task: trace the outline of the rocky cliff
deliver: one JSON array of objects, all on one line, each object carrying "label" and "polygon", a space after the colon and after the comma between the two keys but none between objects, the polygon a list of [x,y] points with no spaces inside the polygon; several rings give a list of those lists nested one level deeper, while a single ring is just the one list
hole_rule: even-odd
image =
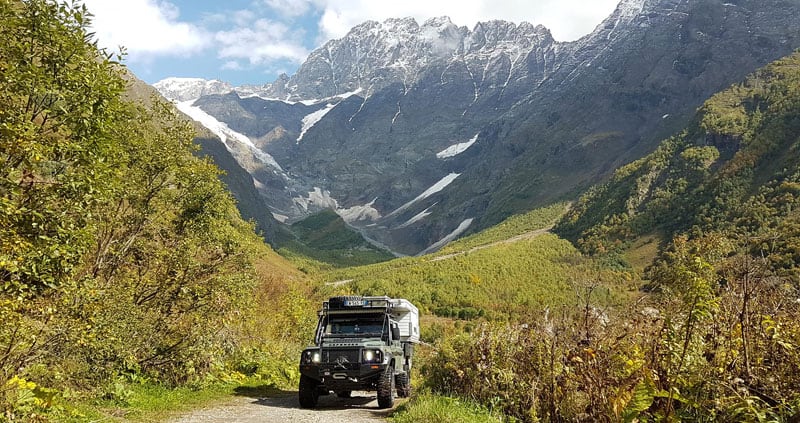
[{"label": "rocky cliff", "polygon": [[276,218],[290,222],[324,208],[334,209],[363,234],[404,254],[414,254],[434,248],[462,234],[494,224],[510,214],[574,195],[605,177],[614,167],[650,152],[658,141],[684,126],[704,99],[759,67],[800,47],[800,2],[782,0],[623,0],[615,11],[590,34],[572,43],[556,42],[545,27],[497,21],[480,23],[471,29],[456,26],[446,18],[432,19],[420,24],[410,18],[365,23],[314,51],[296,73],[260,87],[219,88],[225,84],[197,80],[176,91],[176,79],[156,85],[165,96],[175,99],[183,110],[224,136],[227,149],[253,177],[254,185]]}]

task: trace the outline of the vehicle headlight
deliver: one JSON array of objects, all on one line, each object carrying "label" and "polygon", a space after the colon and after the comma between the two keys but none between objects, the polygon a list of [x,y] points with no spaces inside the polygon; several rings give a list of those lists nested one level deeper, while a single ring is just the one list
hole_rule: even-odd
[{"label": "vehicle headlight", "polygon": [[319,363],[321,362],[321,356],[319,351],[307,350],[303,352],[301,361],[303,365],[304,364]]},{"label": "vehicle headlight", "polygon": [[380,350],[372,350],[366,349],[368,350],[364,350],[364,357],[363,357],[365,362],[380,362],[382,358],[382,355]]}]

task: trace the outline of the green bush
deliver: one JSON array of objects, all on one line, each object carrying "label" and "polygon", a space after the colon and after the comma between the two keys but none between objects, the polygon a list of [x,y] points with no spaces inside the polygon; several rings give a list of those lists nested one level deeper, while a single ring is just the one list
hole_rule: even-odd
[{"label": "green bush", "polygon": [[256,305],[253,295],[263,282],[253,263],[271,252],[238,213],[233,200],[219,180],[220,171],[207,160],[196,158],[192,127],[171,106],[154,99],[146,106],[125,100],[126,70],[93,44],[88,29],[90,17],[80,2],[32,1],[0,1],[0,305],[0,419],[46,419],[45,411],[55,420],[62,418],[54,404],[71,392],[108,397],[125,404],[128,396],[120,381],[142,380],[167,386],[198,384],[216,371],[224,376],[227,364],[249,339],[242,337],[242,320],[252,320]]},{"label": "green bush", "polygon": [[402,405],[392,414],[390,421],[394,423],[434,423],[447,422],[470,423],[499,423],[507,420],[495,415],[481,406],[462,399],[435,395],[426,393],[413,397],[411,401]]},{"label": "green bush", "polygon": [[554,307],[530,315],[516,323],[482,324],[467,334],[442,340],[436,353],[422,368],[428,386],[435,392],[475,400],[523,421],[788,421],[800,415],[800,331],[795,323],[800,315],[800,304],[792,299],[800,297],[797,287],[774,275],[767,259],[731,253],[736,244],[714,234],[694,241],[677,238],[651,273],[656,294],[651,294],[634,303],[613,308],[599,308],[599,302],[591,294],[599,287],[585,286],[576,306]]}]

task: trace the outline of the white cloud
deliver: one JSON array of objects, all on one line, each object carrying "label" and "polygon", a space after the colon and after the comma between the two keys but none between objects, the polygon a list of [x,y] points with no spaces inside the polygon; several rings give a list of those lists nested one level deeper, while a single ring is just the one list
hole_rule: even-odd
[{"label": "white cloud", "polygon": [[222,65],[221,69],[226,70],[241,70],[243,69],[241,65],[236,61],[227,61]]},{"label": "white cloud", "polygon": [[147,60],[153,56],[174,55],[187,55],[198,52],[207,46],[211,38],[207,32],[192,24],[179,21],[179,9],[173,4],[165,1],[147,0],[130,0],[120,1],[98,0],[82,0],[94,17],[92,27],[101,46],[114,50],[123,45],[127,49],[130,61]]},{"label": "white cloud", "polygon": [[311,0],[263,0],[266,5],[280,14],[287,17],[296,17],[304,15],[310,10]]},{"label": "white cloud", "polygon": [[322,39],[341,38],[354,26],[367,20],[383,21],[388,18],[412,16],[420,23],[431,17],[449,16],[455,24],[467,26],[471,29],[477,22],[498,19],[519,22],[525,21],[535,24],[542,24],[550,29],[556,39],[564,41],[573,40],[588,33],[614,10],[618,0],[537,0],[533,1],[517,0],[438,0],[434,2],[429,0],[406,0],[399,2],[380,2],[372,0],[319,0],[322,16],[319,22],[320,35]]},{"label": "white cloud", "polygon": [[245,26],[249,25],[253,21],[258,20],[258,15],[254,11],[248,10],[239,10],[230,14],[233,21],[237,26]]},{"label": "white cloud", "polygon": [[259,65],[279,60],[288,60],[298,64],[307,58],[309,51],[302,44],[302,34],[291,30],[286,24],[265,19],[260,19],[245,26],[241,26],[229,31],[220,31],[215,36],[215,40],[219,45],[218,57],[228,59],[247,59],[251,65]]}]

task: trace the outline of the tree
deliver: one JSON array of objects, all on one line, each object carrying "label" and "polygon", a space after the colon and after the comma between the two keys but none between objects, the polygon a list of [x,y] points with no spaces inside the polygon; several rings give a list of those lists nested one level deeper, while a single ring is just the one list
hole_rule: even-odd
[{"label": "tree", "polygon": [[168,103],[154,99],[145,106],[126,101],[125,68],[95,46],[88,31],[88,11],[78,2],[0,0],[0,279],[0,418],[17,419],[15,393],[28,389],[28,380],[40,386],[101,387],[121,374],[146,373],[161,382],[179,383],[200,376],[232,351],[233,336],[227,331],[248,303],[256,282],[251,267],[253,257],[266,249],[249,224],[241,220],[232,198],[218,179],[219,171],[210,161],[194,157],[193,130]]},{"label": "tree", "polygon": [[125,88],[124,80],[114,70],[115,64],[89,43],[86,31],[87,11],[81,6],[37,0],[25,2],[2,0],[0,4],[0,55],[3,59],[0,71],[0,283],[6,295],[27,295],[58,286],[74,271],[90,241],[92,233],[91,207],[109,194],[107,182],[114,172],[108,159],[114,155],[115,144],[109,126],[120,103],[120,94]]}]

